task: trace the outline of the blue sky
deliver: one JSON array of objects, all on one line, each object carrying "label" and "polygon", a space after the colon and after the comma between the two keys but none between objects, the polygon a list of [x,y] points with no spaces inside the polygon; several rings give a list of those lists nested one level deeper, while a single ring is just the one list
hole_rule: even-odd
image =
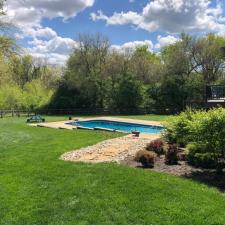
[{"label": "blue sky", "polygon": [[79,33],[93,33],[99,32],[103,34],[108,37],[113,44],[122,44],[129,41],[144,40],[151,38],[153,39],[156,37],[156,33],[151,34],[148,32],[143,30],[139,30],[132,28],[132,25],[114,26],[109,26],[104,23],[104,21],[99,21],[95,22],[91,20],[90,15],[92,12],[96,12],[99,10],[101,10],[108,14],[112,14],[116,11],[118,12],[131,10],[141,12],[144,6],[149,1],[145,0],[141,1],[136,0],[134,3],[130,3],[129,0],[107,0],[107,5],[104,0],[97,0],[93,6],[81,12],[75,17],[70,19],[64,23],[61,18],[51,19],[53,20],[45,19],[43,21],[43,26],[48,26],[54,29],[59,34],[65,37],[76,38]]},{"label": "blue sky", "polygon": [[198,36],[202,35],[209,32],[213,32],[225,37],[225,0],[131,0],[47,0],[8,0],[6,6],[8,15],[7,18],[13,21],[20,29],[15,35],[26,50],[26,52],[38,58],[43,58],[54,64],[64,64],[71,50],[77,43],[77,38],[80,33],[94,33],[99,32],[108,37],[114,49],[122,51],[128,48],[134,48],[138,45],[147,44],[150,51],[159,51],[161,47],[176,42],[179,38],[180,32],[186,32]]}]

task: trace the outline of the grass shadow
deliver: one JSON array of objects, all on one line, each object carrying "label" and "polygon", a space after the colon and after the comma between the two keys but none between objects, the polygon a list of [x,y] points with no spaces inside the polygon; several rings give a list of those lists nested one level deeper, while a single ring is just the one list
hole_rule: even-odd
[{"label": "grass shadow", "polygon": [[221,173],[222,174],[217,174],[215,170],[205,170],[201,171],[195,171],[190,174],[182,176],[188,179],[192,179],[192,180],[200,182],[212,187],[215,187],[220,190],[220,191],[225,193],[225,172]]}]

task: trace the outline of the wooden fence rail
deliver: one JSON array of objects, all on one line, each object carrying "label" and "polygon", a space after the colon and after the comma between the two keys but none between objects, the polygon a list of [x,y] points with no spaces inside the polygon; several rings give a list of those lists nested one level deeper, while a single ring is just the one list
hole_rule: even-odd
[{"label": "wooden fence rail", "polygon": [[0,118],[7,117],[17,117],[24,116],[28,117],[35,114],[48,115],[65,115],[69,116],[76,115],[128,115],[149,114],[156,114],[154,113],[161,114],[169,114],[172,112],[166,112],[162,109],[148,109],[144,108],[134,109],[133,108],[129,109],[121,109],[117,111],[118,110],[111,110],[99,108],[91,110],[82,108],[83,109],[76,108],[74,109],[42,109],[33,111],[29,110],[17,110],[19,109],[11,110],[1,110],[0,108]]},{"label": "wooden fence rail", "polygon": [[0,110],[0,118],[7,117],[16,117],[25,116],[29,117],[30,115],[35,114],[33,111],[25,110]]}]

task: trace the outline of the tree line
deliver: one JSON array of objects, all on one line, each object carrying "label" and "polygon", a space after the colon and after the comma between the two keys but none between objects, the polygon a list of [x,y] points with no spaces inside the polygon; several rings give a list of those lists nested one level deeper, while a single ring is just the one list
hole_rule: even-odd
[{"label": "tree line", "polygon": [[[10,33],[5,31],[17,30],[13,25],[0,20],[0,110],[14,110],[18,109],[35,110],[43,107],[48,104],[53,94],[57,87],[57,83],[62,73],[61,68],[54,67],[50,66],[44,61],[39,59],[35,59],[29,55],[25,55],[23,49],[16,42],[14,38],[5,34]],[[0,19],[5,13],[3,7],[5,0],[0,0]]]},{"label": "tree line", "polygon": [[[97,109],[102,109],[117,113],[139,113],[143,112],[162,113],[174,113],[182,111],[190,104],[200,107],[205,98],[205,86],[208,84],[225,84],[225,54],[224,50],[225,42],[225,38],[211,33],[200,37],[196,37],[186,34],[181,34],[180,39],[175,43],[165,47],[161,48],[159,52],[151,52],[148,47],[144,45],[128,51],[121,51],[113,50],[107,37],[100,34],[91,35],[87,34],[80,35],[77,46],[73,50],[64,68],[50,66],[42,60],[35,59],[28,55],[24,55],[21,49],[13,38],[5,35],[3,31],[6,27],[4,23],[0,23],[0,109],[29,109],[33,110],[42,109],[79,109],[93,112]],[[0,16],[5,13],[0,9]]]},{"label": "tree line", "polygon": [[64,74],[55,93],[51,101],[50,106],[54,108],[80,108],[92,110],[99,108],[108,110],[117,113],[134,113],[143,111],[147,112],[164,113],[175,113],[183,110],[190,104],[200,107],[205,98],[205,88],[207,84],[225,84],[224,70],[225,62],[225,55],[223,51],[225,44],[225,38],[214,34],[209,34],[205,36],[197,38],[186,34],[181,34],[180,40],[174,44],[164,47],[157,53],[149,51],[148,46],[139,46],[133,51],[129,51],[121,53],[110,48],[110,44],[107,38],[99,34],[95,35],[87,35],[80,35],[78,47],[74,49],[68,60]]},{"label": "tree line", "polygon": [[[54,68],[35,60],[29,55],[22,56],[15,53],[9,55],[5,55],[1,50],[0,52],[0,110],[7,109],[19,109],[34,110],[43,107],[48,104],[54,92],[57,87],[58,80],[61,75],[59,68]],[[1,37],[0,39],[0,47],[1,45]]]}]

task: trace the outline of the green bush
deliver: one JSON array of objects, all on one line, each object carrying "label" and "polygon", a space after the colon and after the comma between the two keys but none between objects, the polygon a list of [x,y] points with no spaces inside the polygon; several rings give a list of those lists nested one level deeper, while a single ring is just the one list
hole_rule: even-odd
[{"label": "green bush", "polygon": [[187,146],[188,152],[187,159],[189,163],[197,167],[208,168],[216,168],[218,159],[218,154],[210,152],[210,149],[208,149],[206,144],[200,143],[192,143]]},{"label": "green bush", "polygon": [[167,124],[164,135],[166,139],[169,143],[174,143],[181,144],[185,145],[191,142],[202,143],[206,145],[208,150],[213,153],[213,152],[218,154],[223,158],[225,155],[225,143],[224,139],[225,135],[225,109],[221,108],[213,109],[207,111],[192,111],[188,110],[175,117],[174,119]]},{"label": "green bush", "polygon": [[156,157],[155,153],[150,151],[145,150],[141,150],[137,152],[135,157],[135,161],[140,162],[143,166],[147,168],[151,168],[154,167],[155,157]]},{"label": "green bush", "polygon": [[221,108],[217,108],[207,111],[192,111],[188,110],[182,113],[167,124],[166,127],[164,136],[169,143],[176,143],[180,145],[186,145],[189,143],[194,142],[194,144],[188,146],[189,150],[188,158],[190,162],[197,166],[210,167],[208,168],[215,167],[217,163],[218,159],[224,159],[225,157],[225,109]]},{"label": "green bush", "polygon": [[214,153],[210,153],[209,152],[205,153],[196,153],[194,158],[195,160],[195,165],[200,167],[207,168],[216,168],[217,162],[217,157]]},{"label": "green bush", "polygon": [[167,143],[176,143],[180,145],[180,146],[184,146],[189,143],[191,134],[191,130],[190,127],[193,120],[193,112],[189,111],[187,111],[182,113],[178,116],[173,117],[170,122],[166,125],[164,135],[165,139],[169,142]]}]

